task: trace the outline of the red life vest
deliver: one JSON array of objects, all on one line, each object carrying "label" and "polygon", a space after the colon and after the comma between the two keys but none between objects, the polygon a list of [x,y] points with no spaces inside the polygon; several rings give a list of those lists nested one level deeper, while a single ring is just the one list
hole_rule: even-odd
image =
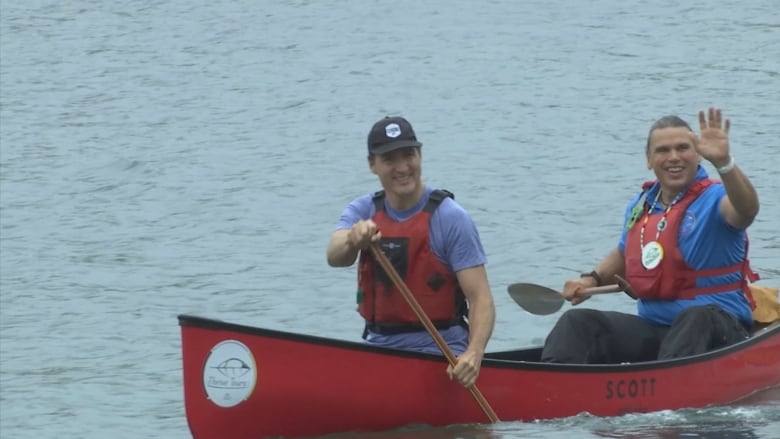
[{"label": "red life vest", "polygon": [[[646,202],[643,214],[627,233],[624,254],[627,280],[638,298],[656,300],[690,299],[699,295],[721,293],[741,289],[753,308],[755,303],[748,287],[747,279],[754,281],[758,276],[750,269],[747,257],[747,240],[744,259],[735,264],[719,268],[696,270],[686,262],[678,245],[679,228],[691,203],[712,184],[717,181],[707,178],[694,182],[679,201],[669,210],[666,216],[667,223],[657,240],[663,248],[663,258],[655,268],[647,269],[642,263],[642,254],[640,242],[640,235],[646,216],[649,216],[645,225],[644,245],[654,240],[658,224],[665,215],[652,215]],[[738,272],[742,274],[740,281],[707,287],[697,287],[697,279],[729,274]],[[643,184],[643,190],[647,191],[655,182],[650,181]]]},{"label": "red life vest", "polygon": [[[441,262],[431,250],[429,232],[431,215],[444,199],[453,195],[447,191],[435,190],[431,194],[426,206],[407,220],[400,223],[392,220],[385,211],[384,202],[385,195],[383,191],[377,192],[373,199],[376,210],[373,220],[382,234],[380,246],[434,325],[441,328],[463,323],[463,317],[466,313],[466,302],[455,275]],[[366,321],[367,329],[383,333],[410,332],[424,328],[410,306],[369,251],[361,251],[358,268],[358,311]]]}]

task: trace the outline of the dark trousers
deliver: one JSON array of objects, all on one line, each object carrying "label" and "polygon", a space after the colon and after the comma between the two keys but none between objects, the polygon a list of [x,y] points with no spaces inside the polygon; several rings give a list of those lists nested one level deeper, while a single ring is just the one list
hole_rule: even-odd
[{"label": "dark trousers", "polygon": [[669,327],[652,325],[638,316],[619,312],[584,309],[572,309],[563,314],[546,339],[541,360],[547,362],[581,364],[609,364],[667,359],[698,354],[743,340],[750,335],[736,317],[713,305],[690,307],[680,313]]}]

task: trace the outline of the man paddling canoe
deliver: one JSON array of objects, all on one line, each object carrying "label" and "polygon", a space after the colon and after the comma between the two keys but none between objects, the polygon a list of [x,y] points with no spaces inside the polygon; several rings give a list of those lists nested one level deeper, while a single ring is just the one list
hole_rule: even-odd
[{"label": "man paddling canoe", "polygon": [[[736,164],[729,147],[729,119],[723,120],[720,108],[710,108],[699,112],[700,137],[696,135],[685,121],[676,116],[663,117],[654,123],[649,132],[646,148],[647,167],[653,171],[657,179],[647,183],[629,204],[625,214],[625,225],[618,244],[590,273],[564,283],[563,295],[575,305],[589,298],[581,293],[584,289],[607,283],[616,283],[617,277],[624,277],[638,299],[638,315],[585,309],[571,309],[564,314],[547,337],[542,356],[543,361],[565,363],[618,363],[673,358],[700,353],[745,339],[753,324],[751,309],[755,306],[747,283],[758,278],[748,265],[746,230],[760,210],[758,196],[749,179]],[[722,181],[711,180],[699,162],[706,158],[717,170]]]},{"label": "man paddling canoe", "polygon": [[436,353],[441,351],[387,275],[378,265],[368,249],[372,243],[377,242],[454,353],[458,355],[456,365],[447,367],[450,377],[469,387],[476,382],[486,346],[491,335],[495,319],[494,304],[485,269],[486,257],[477,229],[468,213],[454,201],[451,193],[424,185],[421,178],[422,160],[421,146],[410,123],[402,117],[388,117],[374,123],[368,137],[368,162],[370,170],[378,177],[384,190],[354,199],[344,210],[327,247],[327,261],[332,266],[350,266],[360,257],[358,272],[358,310],[366,322],[364,337],[367,342],[379,345]]}]

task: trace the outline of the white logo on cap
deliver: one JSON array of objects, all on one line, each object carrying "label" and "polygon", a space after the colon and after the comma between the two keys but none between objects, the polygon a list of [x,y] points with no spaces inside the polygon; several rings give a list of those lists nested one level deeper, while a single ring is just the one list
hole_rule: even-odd
[{"label": "white logo on cap", "polygon": [[401,129],[398,124],[394,123],[391,123],[385,127],[386,135],[391,138],[396,138],[400,136],[401,134]]}]

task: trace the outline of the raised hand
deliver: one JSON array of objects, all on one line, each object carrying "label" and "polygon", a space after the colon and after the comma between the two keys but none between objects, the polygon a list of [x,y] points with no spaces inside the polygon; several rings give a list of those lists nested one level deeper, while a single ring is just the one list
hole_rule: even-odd
[{"label": "raised hand", "polygon": [[730,127],[730,121],[727,117],[724,121],[720,108],[710,107],[706,112],[702,110],[698,113],[699,118],[700,136],[691,133],[694,146],[699,154],[704,158],[709,161],[717,168],[724,166],[729,162],[729,144],[728,135]]}]

